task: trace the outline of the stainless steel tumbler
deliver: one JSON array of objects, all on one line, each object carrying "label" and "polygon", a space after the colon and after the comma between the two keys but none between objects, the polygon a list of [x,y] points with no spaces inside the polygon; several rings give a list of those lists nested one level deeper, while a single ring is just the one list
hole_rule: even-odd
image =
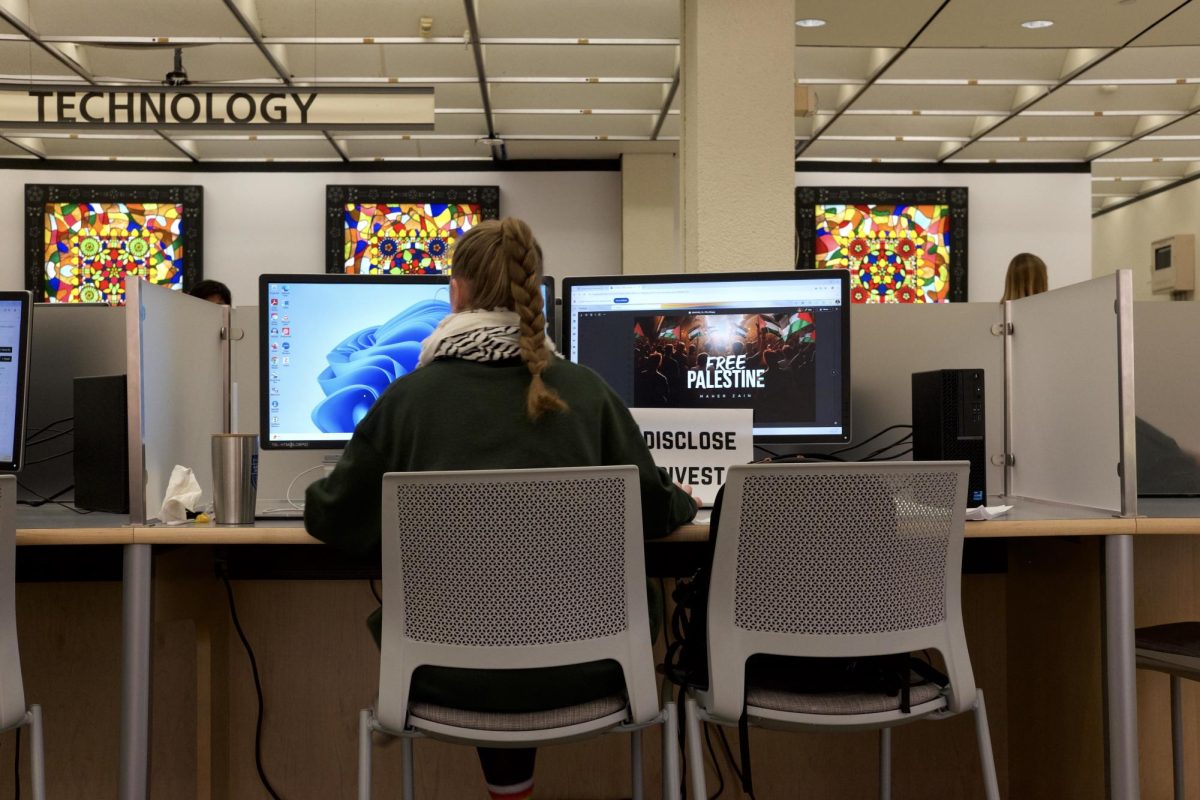
[{"label": "stainless steel tumbler", "polygon": [[212,439],[212,462],[214,482],[213,496],[216,524],[253,524],[255,516],[258,462],[258,436],[254,434],[213,434]]}]

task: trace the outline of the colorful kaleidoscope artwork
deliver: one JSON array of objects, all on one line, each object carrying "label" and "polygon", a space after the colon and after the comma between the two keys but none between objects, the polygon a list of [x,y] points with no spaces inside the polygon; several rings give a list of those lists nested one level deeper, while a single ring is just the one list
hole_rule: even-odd
[{"label": "colorful kaleidoscope artwork", "polygon": [[817,205],[816,213],[815,267],[849,269],[851,276],[851,300],[855,303],[941,303],[950,301],[950,272],[952,253],[950,243],[950,206],[938,204],[922,205]]},{"label": "colorful kaleidoscope artwork", "polygon": [[474,203],[366,203],[345,205],[345,272],[351,274],[438,274],[451,272],[454,248],[458,239],[483,219],[481,206]]},{"label": "colorful kaleidoscope artwork", "polygon": [[180,290],[183,278],[183,239],[181,235],[182,205],[172,204],[111,202],[107,203],[46,203],[45,208],[43,282],[37,302],[125,304],[127,275]]}]

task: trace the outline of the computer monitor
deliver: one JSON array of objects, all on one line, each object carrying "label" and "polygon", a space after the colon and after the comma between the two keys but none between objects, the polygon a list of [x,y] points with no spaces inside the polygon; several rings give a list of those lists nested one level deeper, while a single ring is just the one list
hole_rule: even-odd
[{"label": "computer monitor", "polygon": [[0,291],[0,472],[14,472],[20,470],[23,464],[27,394],[27,384],[32,304],[31,292],[26,291]]},{"label": "computer monitor", "polygon": [[[448,275],[260,275],[259,292],[260,369],[260,445],[265,449],[342,449],[355,427],[391,382],[416,368],[422,342],[451,310]],[[553,305],[553,281],[547,277],[542,283],[549,332]]]},{"label": "computer monitor", "polygon": [[568,278],[563,281],[563,338],[569,359],[597,370],[630,407],[717,408],[753,408],[753,436],[758,443],[847,443],[850,439],[850,371],[849,276],[845,270],[797,270],[779,272]]}]

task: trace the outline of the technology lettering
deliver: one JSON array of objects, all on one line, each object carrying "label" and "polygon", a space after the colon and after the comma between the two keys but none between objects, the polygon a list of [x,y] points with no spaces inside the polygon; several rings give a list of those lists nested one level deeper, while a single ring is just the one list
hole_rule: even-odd
[{"label": "technology lettering", "polygon": [[83,92],[30,90],[28,95],[37,99],[37,123],[109,124],[177,124],[181,125],[260,124],[276,125],[307,124],[310,110],[317,97],[317,93],[268,93],[264,94],[197,92],[119,92],[95,91]]},{"label": "technology lettering", "polygon": [[705,367],[687,370],[687,388],[717,389],[722,388],[763,388],[766,369],[746,369],[746,356],[744,354],[733,356],[717,356],[708,358]]}]

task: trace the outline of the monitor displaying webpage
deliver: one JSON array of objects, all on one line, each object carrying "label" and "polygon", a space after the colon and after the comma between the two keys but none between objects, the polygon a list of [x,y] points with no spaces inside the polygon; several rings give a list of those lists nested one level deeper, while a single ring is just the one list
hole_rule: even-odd
[{"label": "monitor displaying webpage", "polygon": [[18,300],[0,300],[0,463],[14,463],[19,446],[18,427],[23,401],[20,384],[19,362],[24,330],[23,310],[24,304]]},{"label": "monitor displaying webpage", "polygon": [[766,441],[844,442],[849,433],[848,318],[845,277],[836,274],[807,272],[781,273],[779,278],[689,277],[676,282],[630,278],[601,283],[569,281],[564,296],[568,306],[568,358],[597,370],[630,407],[710,408],[751,408],[754,412],[754,435]]}]

